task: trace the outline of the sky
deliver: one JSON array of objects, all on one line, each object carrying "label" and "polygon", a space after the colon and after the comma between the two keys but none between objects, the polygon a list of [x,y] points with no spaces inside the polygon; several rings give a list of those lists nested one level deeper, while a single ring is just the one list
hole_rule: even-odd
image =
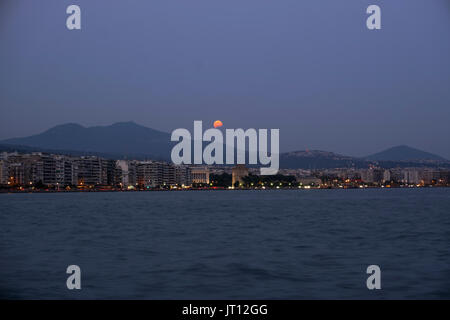
[{"label": "sky", "polygon": [[[204,120],[204,127],[220,119],[226,128],[280,128],[281,151],[311,149],[326,150],[354,156],[363,156],[397,145],[405,144],[450,158],[450,0],[278,0],[39,0],[0,0],[0,139],[32,135],[63,123],[78,123],[86,126],[105,125],[123,121],[134,121],[142,125],[167,132],[180,128],[192,129],[194,120]],[[70,31],[66,28],[66,9],[71,3],[81,7],[82,29]],[[373,3],[382,9],[382,30],[366,29],[366,8]]]}]

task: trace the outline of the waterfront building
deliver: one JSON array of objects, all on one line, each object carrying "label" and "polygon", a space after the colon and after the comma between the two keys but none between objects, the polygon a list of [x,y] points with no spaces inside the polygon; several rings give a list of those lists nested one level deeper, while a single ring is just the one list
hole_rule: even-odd
[{"label": "waterfront building", "polygon": [[15,164],[21,163],[23,170],[23,176],[24,184],[30,185],[39,183],[48,186],[53,186],[64,182],[64,161],[63,156],[52,155],[39,152],[33,152],[35,153],[21,155],[10,157],[10,161],[14,161]]},{"label": "waterfront building", "polygon": [[174,166],[175,170],[175,181],[176,185],[181,186],[190,186],[192,183],[191,173],[191,169],[187,166],[181,165],[176,165]]},{"label": "waterfront building", "polygon": [[319,186],[322,184],[322,180],[316,177],[311,177],[311,176],[309,177],[303,177],[297,178],[297,182],[301,185],[306,186]]},{"label": "waterfront building", "polygon": [[130,185],[136,186],[137,184],[137,162],[135,161],[130,161],[129,164],[129,181]]},{"label": "waterfront building", "polygon": [[158,162],[158,170],[161,174],[161,176],[160,185],[167,186],[172,186],[176,184],[175,179],[175,168],[173,164],[171,164],[163,162]]},{"label": "waterfront building", "polygon": [[142,187],[155,187],[156,176],[157,176],[155,167],[151,161],[146,161],[148,162],[139,162],[137,165],[136,170],[137,180],[137,184]]},{"label": "waterfront building", "polygon": [[8,170],[7,161],[5,160],[0,160],[0,185],[7,185],[8,179]]},{"label": "waterfront building", "polygon": [[391,174],[390,170],[384,170],[383,177],[383,181],[382,181],[383,183],[388,182],[392,181],[391,180]]},{"label": "waterfront building", "polygon": [[390,180],[396,182],[396,183],[400,183],[403,181],[404,175],[403,169],[397,168],[393,169],[390,169]]},{"label": "waterfront building", "polygon": [[419,184],[421,181],[419,177],[419,172],[416,170],[405,170],[404,173],[403,183],[410,184]]},{"label": "waterfront building", "polygon": [[189,184],[190,176],[190,172],[182,169],[182,166],[179,167],[172,164],[166,162],[150,161],[144,162],[137,162],[136,168],[137,184],[143,187],[155,187],[174,186],[177,184]]},{"label": "waterfront building", "polygon": [[70,157],[64,157],[64,170],[63,185],[66,186],[75,186],[77,183],[76,174],[77,168],[75,164],[75,159]]},{"label": "waterfront building", "polygon": [[424,169],[426,170],[422,170],[419,175],[419,179],[421,183],[429,185],[430,184],[434,184],[438,183],[441,179],[441,172],[438,170],[428,169]]},{"label": "waterfront building", "polygon": [[[44,185],[44,177],[44,162],[42,158],[40,153],[33,153],[30,155],[23,155],[14,159],[18,161],[15,163],[21,163],[23,167],[24,173],[24,183],[31,185],[36,184],[40,184]],[[46,177],[48,181],[50,174],[50,169],[46,167]]]},{"label": "waterfront building", "polygon": [[13,186],[18,185],[24,185],[25,183],[25,178],[24,180],[25,172],[23,164],[24,163],[18,162],[10,162],[8,166],[8,184],[9,184]]},{"label": "waterfront building", "polygon": [[359,171],[358,171],[354,169],[337,169],[336,172],[336,176],[341,179],[344,180],[355,180],[360,179],[361,176]]},{"label": "waterfront building", "polygon": [[130,184],[130,174],[129,170],[128,161],[126,160],[117,160],[116,163],[116,180],[115,182],[121,186],[121,187],[126,188],[131,185]]},{"label": "waterfront building", "polygon": [[175,185],[175,169],[173,165],[165,162],[154,162],[152,163],[153,167],[153,186],[168,186]]},{"label": "waterfront building", "polygon": [[191,167],[191,175],[192,183],[201,184],[209,184],[210,182],[210,172],[208,168],[206,167]]},{"label": "waterfront building", "polygon": [[88,156],[86,157],[76,158],[74,162],[76,165],[76,171],[75,175],[77,183],[77,185],[84,186],[92,186],[106,184],[105,180],[107,180],[107,170],[102,170],[102,159],[94,156]]},{"label": "waterfront building", "polygon": [[[66,184],[66,165],[65,156],[57,155],[54,156],[55,164],[55,176],[56,184],[59,186],[65,186]],[[69,184],[67,185],[71,184],[71,180]]]},{"label": "waterfront building", "polygon": [[33,184],[38,182],[42,184],[44,179],[43,170],[43,162],[39,154],[33,153],[34,154],[16,155],[8,156],[8,181],[10,185],[26,185]]},{"label": "waterfront building", "polygon": [[249,174],[249,172],[247,168],[243,164],[239,164],[232,168],[232,187],[235,187],[236,183],[240,183],[238,184],[240,185],[244,183],[243,178],[248,176]]},{"label": "waterfront building", "polygon": [[450,171],[448,170],[444,170],[440,172],[440,184],[450,184]]},{"label": "waterfront building", "polygon": [[137,184],[137,162],[128,160],[117,160],[113,165],[116,173],[114,181],[108,184],[114,185],[119,185],[125,188],[134,188]]},{"label": "waterfront building", "polygon": [[383,182],[384,178],[385,170],[384,170],[380,168],[368,168],[370,169],[362,170],[361,173],[361,180],[366,183],[371,183],[378,184]]}]

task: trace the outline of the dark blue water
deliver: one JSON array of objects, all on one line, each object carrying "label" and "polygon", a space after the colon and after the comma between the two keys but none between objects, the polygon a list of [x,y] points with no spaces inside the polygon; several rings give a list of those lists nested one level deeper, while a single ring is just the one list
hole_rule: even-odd
[{"label": "dark blue water", "polygon": [[[0,296],[4,298],[28,298],[39,299],[56,298],[225,299],[382,298],[450,298],[450,189],[427,189],[316,190],[270,191],[225,191],[35,194],[0,194]],[[66,267],[72,264],[80,265],[82,274],[82,289],[78,291],[66,289]],[[366,267],[373,264],[380,265],[382,290],[369,291],[366,286]]]}]

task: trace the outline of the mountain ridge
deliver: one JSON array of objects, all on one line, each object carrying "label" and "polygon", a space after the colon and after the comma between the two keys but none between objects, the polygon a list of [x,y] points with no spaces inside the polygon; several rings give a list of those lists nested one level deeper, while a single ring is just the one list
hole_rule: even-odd
[{"label": "mountain ridge", "polygon": [[438,155],[420,150],[406,145],[399,145],[383,150],[379,152],[365,157],[366,160],[373,161],[424,161],[428,160],[437,161],[448,161],[448,160]]},{"label": "mountain ridge", "polygon": [[145,154],[149,156],[161,157],[167,155],[171,148],[170,135],[167,133],[136,124],[135,122],[119,122],[108,126],[97,126],[87,127],[74,123],[69,123],[56,126],[49,129],[39,134],[20,138],[7,139],[0,142],[5,145],[15,145],[54,150],[69,150],[85,152],[112,153],[118,154],[122,153],[137,154]]},{"label": "mountain ridge", "polygon": [[[132,121],[118,122],[110,125],[86,127],[76,123],[68,123],[55,126],[39,134],[21,138],[14,138],[0,141],[0,150],[22,150],[22,152],[37,151],[78,155],[98,155],[110,158],[147,159],[154,159],[170,161],[170,155],[172,147],[176,142],[170,142],[170,134],[140,125]],[[443,157],[403,145],[390,148],[366,157],[356,157],[320,150],[299,150],[280,153],[280,168],[305,168],[309,169],[322,168],[352,167],[363,168],[373,163],[388,166],[402,165],[400,166],[448,163]]]}]

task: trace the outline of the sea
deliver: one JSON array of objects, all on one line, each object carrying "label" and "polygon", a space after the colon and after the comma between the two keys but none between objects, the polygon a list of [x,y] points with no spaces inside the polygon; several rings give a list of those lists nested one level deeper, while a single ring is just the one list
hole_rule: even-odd
[{"label": "sea", "polygon": [[[400,189],[258,190],[111,192],[23,193],[0,194],[0,298],[7,299],[450,299],[450,188],[398,188]],[[80,267],[81,290],[67,288],[67,268],[72,265]],[[380,289],[368,289],[368,266],[379,266]]]}]

